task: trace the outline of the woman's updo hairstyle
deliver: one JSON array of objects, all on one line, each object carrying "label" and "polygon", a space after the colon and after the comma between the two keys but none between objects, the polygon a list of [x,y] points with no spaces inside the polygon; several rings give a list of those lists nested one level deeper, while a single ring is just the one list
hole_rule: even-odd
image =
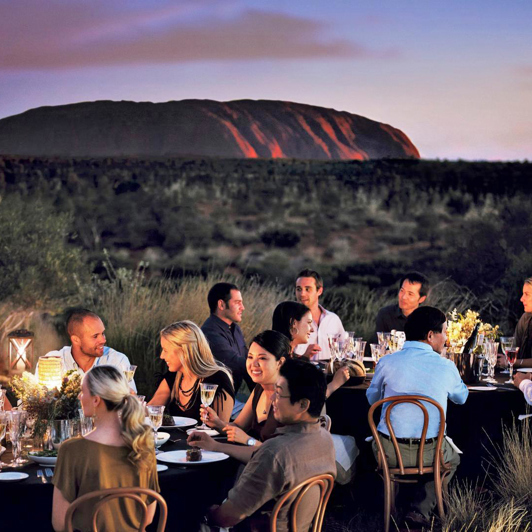
[{"label": "woman's updo hairstyle", "polygon": [[145,423],[145,411],[139,400],[130,391],[128,382],[123,372],[113,366],[101,365],[93,368],[85,376],[90,395],[100,397],[109,411],[117,411],[120,417],[121,425],[121,435],[130,451],[129,459],[133,464],[144,466],[152,459],[154,449],[153,434],[150,426]]},{"label": "woman's updo hairstyle", "polygon": [[286,359],[290,357],[291,347],[289,339],[283,334],[279,332],[271,330],[267,330],[260,333],[254,337],[251,343],[256,343],[271,354],[278,360],[284,357]]}]

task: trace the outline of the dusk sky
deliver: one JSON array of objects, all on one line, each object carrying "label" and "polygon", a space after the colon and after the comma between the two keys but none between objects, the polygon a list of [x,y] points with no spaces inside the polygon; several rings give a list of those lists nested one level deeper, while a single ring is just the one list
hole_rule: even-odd
[{"label": "dusk sky", "polygon": [[484,160],[532,160],[532,0],[365,0],[303,0],[173,0],[0,0],[0,119],[35,107],[98,100],[124,100],[160,102],[193,98],[225,101],[239,99],[268,99],[294,101],[346,111],[393,125],[406,133],[425,158]]}]

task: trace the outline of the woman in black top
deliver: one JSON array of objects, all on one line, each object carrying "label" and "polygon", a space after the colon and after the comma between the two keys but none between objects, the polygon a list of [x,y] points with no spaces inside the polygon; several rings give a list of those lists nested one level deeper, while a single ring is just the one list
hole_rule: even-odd
[{"label": "woman in black top", "polygon": [[231,373],[226,367],[215,361],[206,339],[200,328],[191,321],[181,321],[170,325],[161,331],[161,344],[162,350],[160,358],[168,364],[168,370],[149,404],[156,405],[166,405],[166,412],[171,415],[189,417],[200,421],[200,413],[201,399],[200,384],[204,382],[218,385],[212,407],[219,417],[225,421],[229,420],[234,403],[234,391]]},{"label": "woman in black top", "polygon": [[[272,436],[279,424],[273,416],[273,410],[271,406],[275,384],[279,377],[279,369],[289,355],[290,347],[288,339],[283,335],[274,331],[264,331],[255,337],[250,346],[246,363],[247,372],[256,385],[244,407],[233,423],[228,423],[224,421],[210,408],[205,409],[207,417],[206,423],[221,432],[226,433],[230,442],[242,443],[249,446],[249,452],[246,453],[245,448],[235,446],[236,458],[246,462],[251,455],[252,451],[266,440]],[[246,456],[241,456],[243,451]]]}]

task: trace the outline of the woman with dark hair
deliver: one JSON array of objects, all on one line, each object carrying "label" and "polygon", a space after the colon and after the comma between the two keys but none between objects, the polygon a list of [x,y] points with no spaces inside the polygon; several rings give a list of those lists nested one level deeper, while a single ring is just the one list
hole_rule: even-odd
[{"label": "woman with dark hair", "polygon": [[[64,530],[66,512],[71,502],[87,493],[101,489],[121,487],[141,487],[159,491],[152,429],[145,421],[144,408],[136,397],[130,393],[129,385],[124,373],[113,366],[103,365],[92,368],[83,378],[80,400],[85,416],[97,417],[96,429],[84,436],[69,439],[61,445],[53,480],[54,486],[52,517],[52,524],[55,530]],[[98,529],[132,531],[139,529],[141,518],[140,506],[131,500],[121,501],[115,500],[106,505],[99,514]],[[83,531],[91,530],[92,514],[92,503],[80,507],[74,515],[74,529]],[[156,502],[142,496],[148,504],[149,522],[153,519]]]},{"label": "woman with dark hair", "polygon": [[[286,301],[277,305],[274,311],[272,319],[272,327],[274,330],[283,333],[290,341],[292,354],[297,345],[308,343],[309,335],[313,332],[311,311],[305,305],[291,301]],[[336,371],[331,382],[327,385],[327,398],[344,384],[350,377],[349,370],[345,365]]]},{"label": "woman with dark hair", "polygon": [[216,429],[227,434],[228,441],[243,444],[248,447],[230,445],[230,454],[241,461],[247,461],[254,450],[266,440],[271,437],[279,425],[273,416],[272,401],[274,390],[274,386],[279,377],[279,368],[290,355],[290,344],[286,336],[274,331],[268,330],[259,334],[252,340],[246,362],[246,366],[248,373],[255,384],[253,391],[235,421],[231,423],[222,420],[212,408],[202,409],[206,416],[206,423]]}]

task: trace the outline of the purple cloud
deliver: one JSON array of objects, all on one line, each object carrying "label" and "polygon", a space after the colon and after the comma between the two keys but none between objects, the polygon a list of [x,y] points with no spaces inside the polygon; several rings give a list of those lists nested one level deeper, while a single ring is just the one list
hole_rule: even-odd
[{"label": "purple cloud", "polygon": [[377,51],[344,39],[332,39],[325,37],[326,24],[306,18],[255,10],[246,10],[230,17],[208,15],[215,9],[209,0],[201,2],[181,2],[177,5],[165,4],[160,6],[126,11],[124,2],[73,2],[30,0],[21,0],[8,6],[5,2],[0,4],[0,69],[48,69],[137,64],[181,63],[198,61],[307,59],[314,58],[374,58],[387,59],[398,56],[394,50]]}]

